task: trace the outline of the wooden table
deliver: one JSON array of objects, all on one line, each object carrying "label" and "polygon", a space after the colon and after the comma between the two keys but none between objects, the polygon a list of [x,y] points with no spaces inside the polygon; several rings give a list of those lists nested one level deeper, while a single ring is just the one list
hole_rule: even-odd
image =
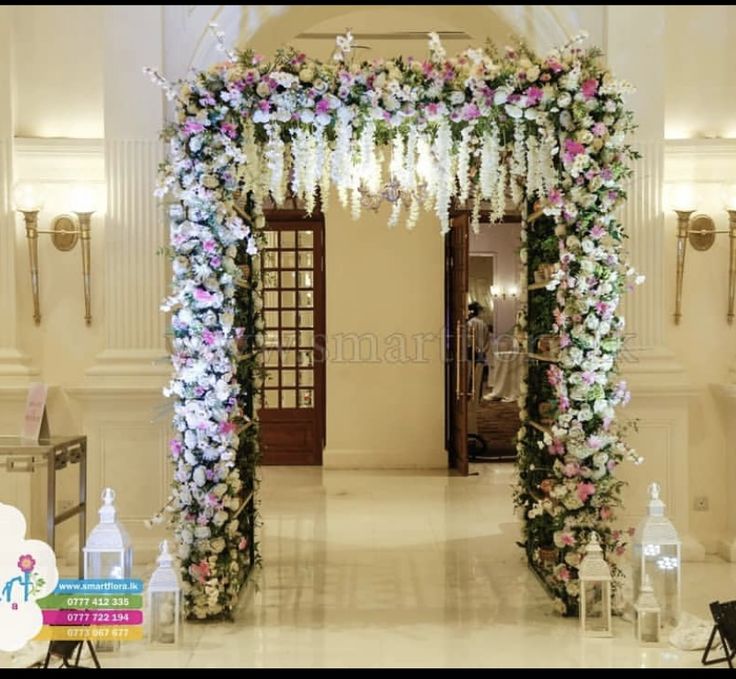
[{"label": "wooden table", "polygon": [[[80,580],[83,576],[83,558],[82,549],[86,535],[86,490],[87,440],[86,436],[61,436],[40,439],[38,443],[21,439],[17,436],[0,436],[0,464],[5,458],[5,469],[8,473],[21,472],[33,472],[38,464],[45,462],[47,470],[47,514],[46,523],[47,543],[55,550],[55,534],[57,525],[77,515],[79,516],[79,557],[78,566]],[[69,464],[79,464],[79,500],[77,505],[57,515],[56,510],[56,472],[64,468]]]}]

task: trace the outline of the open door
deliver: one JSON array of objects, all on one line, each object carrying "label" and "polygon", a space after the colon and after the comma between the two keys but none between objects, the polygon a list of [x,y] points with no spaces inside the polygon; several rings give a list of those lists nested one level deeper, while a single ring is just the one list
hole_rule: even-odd
[{"label": "open door", "polygon": [[467,323],[468,263],[469,233],[469,215],[466,210],[455,214],[452,218],[450,233],[446,237],[445,262],[445,327],[446,373],[445,386],[446,408],[446,446],[449,457],[449,466],[464,476],[468,474],[468,410],[469,382],[467,351]]}]

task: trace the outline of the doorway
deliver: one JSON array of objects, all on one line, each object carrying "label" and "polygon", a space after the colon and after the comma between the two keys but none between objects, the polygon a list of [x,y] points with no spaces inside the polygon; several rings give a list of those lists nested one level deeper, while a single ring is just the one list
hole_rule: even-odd
[{"label": "doorway", "polygon": [[516,337],[517,314],[523,303],[518,283],[523,273],[519,255],[521,225],[517,214],[509,213],[500,224],[481,224],[479,234],[470,233],[468,211],[457,211],[453,216],[452,229],[446,240],[445,269],[445,346],[447,359],[445,373],[446,444],[450,467],[463,475],[469,474],[469,463],[515,459],[519,416],[518,401],[526,356]]},{"label": "doorway", "polygon": [[263,395],[259,412],[262,458],[263,465],[321,465],[326,433],[325,418],[326,406],[325,381],[325,307],[324,216],[316,212],[309,218],[303,210],[273,210],[265,210],[265,246],[261,252],[263,273],[265,342],[264,353],[265,373]]}]

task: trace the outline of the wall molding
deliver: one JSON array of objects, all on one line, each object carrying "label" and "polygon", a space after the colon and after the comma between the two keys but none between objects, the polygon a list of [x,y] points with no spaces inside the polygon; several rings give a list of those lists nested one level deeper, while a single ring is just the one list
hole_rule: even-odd
[{"label": "wall molding", "polygon": [[81,156],[99,156],[104,154],[104,139],[94,138],[50,138],[28,137],[14,137],[15,153],[21,155],[30,155],[57,156],[67,158],[74,155]]},{"label": "wall molding", "polygon": [[675,157],[684,155],[688,156],[695,155],[710,157],[736,156],[736,139],[715,138],[717,139],[666,139],[664,142],[666,155]]}]

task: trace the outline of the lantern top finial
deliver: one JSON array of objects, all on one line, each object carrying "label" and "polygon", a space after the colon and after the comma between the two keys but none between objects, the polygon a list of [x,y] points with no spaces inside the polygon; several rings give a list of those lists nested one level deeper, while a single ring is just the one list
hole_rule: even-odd
[{"label": "lantern top finial", "polygon": [[586,580],[610,580],[610,569],[604,558],[598,535],[594,530],[590,535],[585,555],[580,565],[579,570],[580,578]]},{"label": "lantern top finial", "polygon": [[116,497],[116,492],[110,487],[104,489],[101,496],[103,503],[99,510],[100,522],[103,523],[114,523],[116,519],[116,509],[114,505],[114,501]]},{"label": "lantern top finial", "polygon": [[598,535],[596,531],[592,531],[590,535],[589,542],[586,548],[586,553],[602,552],[601,548]]},{"label": "lantern top finial", "polygon": [[176,592],[180,591],[180,586],[176,570],[174,568],[174,557],[169,551],[169,547],[168,540],[163,540],[159,545],[159,555],[157,559],[158,566],[152,575],[149,584],[149,592]]},{"label": "lantern top finial", "polygon": [[173,557],[169,550],[168,540],[163,540],[159,546],[159,555],[156,562],[162,566],[169,567],[173,564]]},{"label": "lantern top finial", "polygon": [[649,574],[645,573],[638,598],[634,607],[639,610],[655,611],[659,611],[659,604],[654,594]]},{"label": "lantern top finial", "polygon": [[649,516],[664,516],[665,505],[660,498],[660,493],[661,489],[659,483],[653,482],[648,487],[650,500],[648,506],[648,512]]}]

